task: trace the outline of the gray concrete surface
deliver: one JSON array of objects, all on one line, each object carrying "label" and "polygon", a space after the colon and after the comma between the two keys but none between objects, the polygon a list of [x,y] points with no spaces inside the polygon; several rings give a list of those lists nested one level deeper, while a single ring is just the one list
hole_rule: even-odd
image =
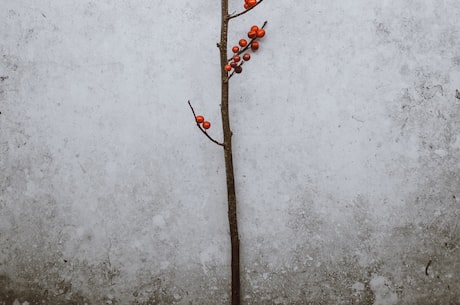
[{"label": "gray concrete surface", "polygon": [[[220,1],[2,0],[0,10],[0,304],[229,304],[229,249],[222,150],[197,131],[186,103],[190,98],[196,110],[214,123],[209,133],[220,139],[218,42]],[[455,97],[460,85],[460,2],[456,0],[349,1],[265,1],[258,9],[231,23],[230,45],[246,32],[250,26],[268,20],[267,35],[242,74],[231,80],[231,104],[242,250],[243,304],[460,304],[460,99]],[[243,1],[230,1],[232,11],[241,9]]]}]

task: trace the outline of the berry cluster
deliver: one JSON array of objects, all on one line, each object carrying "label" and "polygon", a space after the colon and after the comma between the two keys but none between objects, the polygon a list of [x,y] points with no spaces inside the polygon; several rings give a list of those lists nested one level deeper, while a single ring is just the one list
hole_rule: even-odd
[{"label": "berry cluster", "polygon": [[[239,39],[239,46],[236,45],[232,47],[232,51],[234,54],[227,65],[225,65],[225,70],[229,72],[233,71],[238,74],[242,72],[242,64],[246,61],[250,61],[251,56],[248,52],[244,53],[249,47],[255,53],[259,48],[259,42],[256,40],[259,38],[263,38],[265,35],[265,31],[263,28],[259,28],[257,25],[253,25],[247,35],[251,39],[249,42],[245,39]],[[239,56],[244,52],[243,57]],[[243,59],[243,61],[240,60]]]},{"label": "berry cluster", "polygon": [[254,7],[257,4],[257,0],[245,0],[244,8],[247,9]]},{"label": "berry cluster", "polygon": [[211,123],[209,121],[205,121],[204,117],[201,115],[197,115],[195,118],[197,123],[202,125],[201,126],[205,129],[209,129],[211,127]]}]

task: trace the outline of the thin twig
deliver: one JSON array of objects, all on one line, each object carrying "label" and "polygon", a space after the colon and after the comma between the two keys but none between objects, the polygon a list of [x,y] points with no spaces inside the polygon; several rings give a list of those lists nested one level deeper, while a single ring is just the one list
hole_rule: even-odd
[{"label": "thin twig", "polygon": [[425,274],[428,276],[429,275],[428,270],[432,262],[432,260],[429,260],[426,266],[425,270]]},{"label": "thin twig", "polygon": [[[253,42],[259,38],[257,37],[253,38],[252,38],[247,45],[238,52],[231,57],[227,59],[227,62],[231,62],[229,61],[233,60],[233,56],[237,55],[241,55],[243,53],[251,46],[252,42]],[[264,22],[261,28],[264,29],[267,24],[269,22],[265,21]]]},{"label": "thin twig", "polygon": [[[231,77],[235,74],[235,68],[232,73],[226,78],[225,77],[224,82],[228,82]],[[237,66],[242,66],[245,62],[243,61]]]},{"label": "thin twig", "polygon": [[189,99],[188,103],[193,114],[194,118],[195,121],[197,125],[197,126],[208,138],[210,140],[216,144],[222,146],[224,146],[224,144],[219,142],[211,137],[200,125],[198,122],[196,122],[196,114],[193,107],[192,106],[190,101]]},{"label": "thin twig", "polygon": [[252,6],[252,7],[245,10],[237,14],[230,15],[228,16],[228,20],[239,17],[239,16],[243,15],[253,9],[261,3],[263,2],[263,0],[259,0],[261,1],[258,1],[256,5]]}]

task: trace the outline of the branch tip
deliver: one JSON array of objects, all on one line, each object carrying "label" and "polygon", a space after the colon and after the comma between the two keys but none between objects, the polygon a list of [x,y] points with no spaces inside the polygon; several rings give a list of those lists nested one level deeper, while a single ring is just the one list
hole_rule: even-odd
[{"label": "branch tip", "polygon": [[239,17],[245,14],[250,11],[256,7],[261,3],[264,1],[262,0],[261,0],[257,2],[257,4],[237,14],[227,15],[226,18],[228,20]]},{"label": "branch tip", "polygon": [[[250,48],[250,47],[252,43],[253,42],[259,38],[257,37],[255,37],[251,39],[246,46],[239,50],[235,55],[240,55]],[[268,23],[267,21],[264,21],[263,25],[261,27],[262,29],[265,28]],[[227,63],[228,63],[232,60],[234,55],[233,56],[227,59]]]},{"label": "branch tip", "polygon": [[188,105],[189,105],[191,110],[194,117],[194,119],[198,128],[204,133],[209,140],[218,145],[221,146],[225,147],[224,144],[219,142],[211,137],[201,126],[197,121],[196,123],[196,114],[193,107],[192,106],[190,100],[188,100]]}]

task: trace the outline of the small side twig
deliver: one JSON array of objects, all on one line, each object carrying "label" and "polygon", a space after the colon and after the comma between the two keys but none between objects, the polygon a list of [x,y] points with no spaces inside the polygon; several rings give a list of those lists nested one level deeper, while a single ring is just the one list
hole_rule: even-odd
[{"label": "small side twig", "polygon": [[[233,71],[229,76],[224,79],[224,82],[228,82],[231,77],[235,74],[235,71]],[[243,61],[237,66],[242,66],[245,62]]]},{"label": "small side twig", "polygon": [[[251,45],[251,43],[258,39],[257,37],[253,38],[252,38],[247,45],[243,48],[237,53],[234,55],[240,55],[246,51]],[[264,22],[261,28],[264,29],[267,24],[269,22],[265,21]],[[231,62],[229,61],[233,60],[233,56],[229,58],[228,57],[227,62]]]},{"label": "small side twig", "polygon": [[216,144],[222,146],[224,146],[224,144],[219,142],[211,137],[200,125],[200,124],[196,122],[196,118],[196,114],[193,107],[192,106],[190,101],[189,99],[188,103],[193,114],[194,118],[195,121],[197,125],[197,126],[203,133],[207,138]]},{"label": "small side twig", "polygon": [[252,7],[245,10],[237,14],[233,14],[228,16],[228,20],[239,17],[240,16],[245,14],[253,9],[261,3],[263,2],[263,0],[259,0],[261,1],[258,1],[256,5],[252,6]]}]

